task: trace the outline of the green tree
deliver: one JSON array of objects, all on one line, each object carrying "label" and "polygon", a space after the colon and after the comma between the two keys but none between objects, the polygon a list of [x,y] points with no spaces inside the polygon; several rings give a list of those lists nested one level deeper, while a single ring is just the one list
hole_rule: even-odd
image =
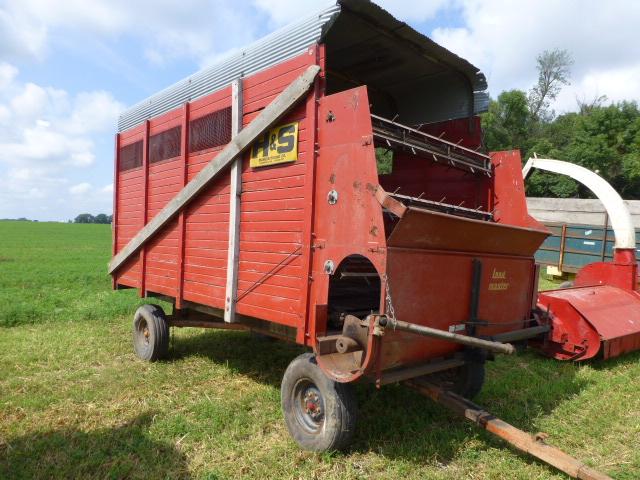
[{"label": "green tree", "polygon": [[96,215],[94,219],[94,223],[101,224],[107,224],[111,223],[109,216],[103,213],[99,213],[101,214]]},{"label": "green tree", "polygon": [[[597,173],[607,180],[624,198],[631,199],[640,198],[640,110],[636,102],[623,102],[606,106],[594,105],[587,109],[582,109],[582,113],[570,113],[559,117],[544,126],[528,154],[560,159],[581,165]],[[556,175],[545,175],[538,173],[529,178],[527,189],[528,194],[538,196],[568,196],[591,197],[592,195],[584,186],[576,184],[572,187],[570,179]]]},{"label": "green tree", "polygon": [[482,125],[485,137],[485,145],[489,151],[496,151],[517,148],[523,149],[527,146],[529,127],[531,118],[528,107],[527,97],[524,91],[516,90],[509,90],[501,93],[496,100],[491,100],[488,112],[482,116]]},{"label": "green tree", "polygon": [[95,217],[92,215],[88,213],[82,213],[84,214],[80,214],[75,218],[74,223],[78,223],[85,224],[95,223]]},{"label": "green tree", "polygon": [[570,84],[570,69],[573,64],[573,59],[567,50],[562,50],[556,49],[551,51],[546,50],[539,55],[536,60],[538,73],[538,80],[535,86],[530,90],[528,98],[529,104],[529,110],[533,119],[536,120],[548,121],[554,116],[553,112],[549,110],[551,102],[556,99],[562,88],[562,86]]}]

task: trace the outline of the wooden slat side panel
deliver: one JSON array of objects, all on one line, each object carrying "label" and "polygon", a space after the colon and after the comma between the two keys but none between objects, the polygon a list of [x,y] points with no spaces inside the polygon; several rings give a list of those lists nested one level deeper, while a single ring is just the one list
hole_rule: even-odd
[{"label": "wooden slat side panel", "polygon": [[[294,163],[254,169],[250,168],[248,156],[243,161],[240,240],[240,259],[238,275],[237,313],[254,316],[290,326],[299,326],[302,318],[301,288],[306,284],[301,259],[303,248],[305,181],[304,177],[305,163],[310,145],[306,126],[305,109],[300,106],[279,123],[299,122],[298,160]],[[256,105],[260,98],[266,98],[273,93],[266,90],[261,97],[254,88],[248,92],[248,101]],[[278,81],[271,80],[266,84],[277,86],[274,95],[278,95]],[[244,118],[245,123],[250,122],[255,114],[251,113]],[[253,88],[250,82],[246,89]]]},{"label": "wooden slat side panel", "polygon": [[[177,276],[176,265],[178,257],[178,239],[177,218],[168,224],[152,239],[148,243],[146,247],[145,280],[145,288],[150,291],[174,297],[177,291]],[[150,164],[149,168],[148,189],[148,199],[147,216],[149,221],[165,206],[167,202],[177,194],[182,187],[182,180],[180,174],[182,159],[178,157],[173,159],[158,163]],[[173,125],[180,122],[180,117],[174,116],[169,119]]]},{"label": "wooden slat side panel", "polygon": [[231,85],[219,91],[213,93],[202,98],[197,99],[190,103],[190,120],[193,120],[218,110],[229,107],[231,104]]},{"label": "wooden slat side panel", "polygon": [[303,54],[290,60],[281,63],[269,69],[265,70],[245,79],[243,87],[244,103],[244,114],[254,112],[265,107],[292,82],[303,73],[308,66],[313,63],[308,55]]},{"label": "wooden slat side panel", "polygon": [[[125,246],[135,235],[143,225],[143,204],[142,200],[143,192],[144,173],[141,167],[136,169],[119,172],[118,177],[118,191],[116,197],[118,216],[118,225],[116,243],[116,252]],[[124,268],[118,278],[118,282],[121,283],[120,278],[124,276]]]},{"label": "wooden slat side panel", "polygon": [[[210,186],[189,205],[185,211],[184,264],[184,275],[183,296],[185,300],[204,304],[212,307],[223,308],[226,277],[226,265],[229,225],[229,174],[227,170],[213,181]],[[230,87],[197,100],[191,103],[189,117],[193,120],[231,106],[231,87]],[[187,164],[187,181],[191,181],[203,168],[223,150],[224,145],[189,154]],[[193,270],[202,267],[210,269],[205,276]]]},{"label": "wooden slat side panel", "polygon": [[[297,327],[301,324],[300,290],[307,281],[302,266],[303,242],[306,159],[312,146],[305,116],[305,101],[278,124],[299,121],[299,158],[295,163],[253,170],[249,168],[248,155],[243,159],[239,270],[238,275],[238,313]],[[229,194],[229,177],[226,171],[184,209],[184,300],[219,308],[224,308],[228,238]],[[243,125],[248,125],[264,108],[311,64],[316,57],[302,55],[244,80]],[[175,219],[146,245],[146,290],[173,296],[178,291],[177,268],[180,234]],[[142,172],[138,169],[120,174],[118,249],[123,247],[142,229],[143,205],[140,190],[143,184]],[[182,159],[178,157],[150,165],[148,187],[148,220],[152,219],[182,188]],[[229,106],[231,101],[231,87],[190,103],[190,120],[195,119]],[[225,147],[221,146],[187,155],[186,170],[187,182],[192,179]],[[150,130],[152,135],[182,123],[182,110],[177,109],[150,121]],[[119,268],[125,285],[138,286],[140,273],[137,257]],[[137,141],[143,132],[137,127],[121,135],[122,146]]]},{"label": "wooden slat side panel", "polygon": [[136,256],[127,261],[121,268],[118,275],[118,284],[136,288],[140,288],[140,264],[139,257]]},{"label": "wooden slat side panel", "polygon": [[[229,190],[229,173],[227,171],[217,179],[187,208],[185,222],[184,291],[185,300],[203,303],[200,298],[205,294],[208,300],[203,304],[219,308],[224,308],[224,301],[226,277],[226,263],[228,244]],[[205,276],[197,268],[209,268],[208,272]]]},{"label": "wooden slat side panel", "polygon": [[145,285],[147,290],[171,296],[175,296],[177,291],[177,275],[176,264],[178,257],[178,236],[177,219],[174,219],[153,239],[148,243],[146,256],[145,275]]},{"label": "wooden slat side panel", "polygon": [[129,130],[120,133],[121,138],[120,139],[120,147],[125,146],[135,142],[143,138],[144,130],[144,124],[141,124]]},{"label": "wooden slat side panel", "polygon": [[[119,252],[138,232],[142,228],[144,220],[144,205],[143,201],[144,191],[144,168],[140,166],[129,170],[118,171],[118,179],[114,184],[117,188],[115,195],[118,227],[116,231],[115,252]],[[127,262],[117,273],[116,282],[121,285],[137,288],[141,287],[141,268],[139,257],[137,256]],[[130,145],[143,139],[145,130],[144,124],[120,134],[120,148]]]}]

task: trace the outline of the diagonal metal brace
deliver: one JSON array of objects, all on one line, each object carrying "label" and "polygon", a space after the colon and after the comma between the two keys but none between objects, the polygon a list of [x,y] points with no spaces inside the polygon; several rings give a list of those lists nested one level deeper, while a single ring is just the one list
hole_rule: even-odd
[{"label": "diagonal metal brace", "polygon": [[314,83],[316,77],[320,71],[320,67],[316,65],[310,65],[306,71],[295,80],[274,100],[213,159],[206,165],[196,177],[192,180],[146,225],[132,238],[124,248],[113,257],[107,268],[111,275],[190,202],[226,167],[245,150],[265,131],[292,109],[306,94]]}]

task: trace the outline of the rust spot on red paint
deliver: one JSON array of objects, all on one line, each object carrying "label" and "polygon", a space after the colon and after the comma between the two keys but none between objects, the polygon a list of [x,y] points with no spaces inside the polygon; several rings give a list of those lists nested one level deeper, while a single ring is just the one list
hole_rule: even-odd
[{"label": "rust spot on red paint", "polygon": [[375,193],[376,189],[376,187],[370,183],[367,183],[366,186],[366,188],[369,192],[374,193]]},{"label": "rust spot on red paint", "polygon": [[354,189],[359,189],[361,185],[361,182],[357,180],[353,182],[353,185]]},{"label": "rust spot on red paint", "polygon": [[335,173],[332,173],[329,179],[329,181],[331,184],[335,184],[336,177]]},{"label": "rust spot on red paint", "polygon": [[370,234],[375,237],[376,236],[377,236],[378,227],[375,225],[373,225],[370,230]]}]

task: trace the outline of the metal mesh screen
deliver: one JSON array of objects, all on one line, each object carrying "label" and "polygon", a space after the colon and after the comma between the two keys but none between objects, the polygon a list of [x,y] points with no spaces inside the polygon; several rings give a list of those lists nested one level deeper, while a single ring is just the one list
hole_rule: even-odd
[{"label": "metal mesh screen", "polygon": [[119,154],[119,171],[125,171],[139,167],[142,165],[142,159],[143,141],[141,140],[139,141],[121,148]]},{"label": "metal mesh screen", "polygon": [[179,156],[180,155],[181,133],[181,126],[178,126],[152,136],[149,139],[149,162],[153,163]]},{"label": "metal mesh screen", "polygon": [[232,119],[231,106],[214,112],[203,117],[194,120],[190,122],[189,139],[189,152],[191,153],[227,144],[231,139],[231,123]]}]

